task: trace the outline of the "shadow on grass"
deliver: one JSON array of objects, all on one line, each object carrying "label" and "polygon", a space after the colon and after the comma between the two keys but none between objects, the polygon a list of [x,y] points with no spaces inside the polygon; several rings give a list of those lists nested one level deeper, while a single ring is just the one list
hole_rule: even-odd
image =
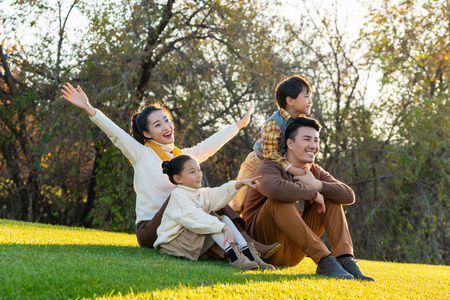
[{"label": "shadow on grass", "polygon": [[179,288],[183,286],[194,288],[200,286],[200,282],[206,281],[208,285],[221,284],[244,284],[249,280],[260,282],[270,282],[292,280],[303,278],[324,278],[316,275],[294,274],[278,274],[274,272],[251,271],[247,272],[229,267],[226,262],[214,261],[192,261],[175,258],[160,254],[157,250],[132,247],[101,245],[58,245],[0,244],[0,276],[3,280],[0,286],[0,294],[8,298],[68,298],[89,297],[121,293],[126,295],[131,290],[135,293],[160,290],[168,288]]}]

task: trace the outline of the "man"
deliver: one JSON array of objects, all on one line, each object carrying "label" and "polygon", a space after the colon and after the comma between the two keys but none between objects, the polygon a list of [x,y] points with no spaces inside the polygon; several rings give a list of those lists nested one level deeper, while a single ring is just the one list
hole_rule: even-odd
[{"label": "man", "polygon": [[[301,117],[296,119],[286,128],[286,159],[294,166],[306,169],[307,174],[295,177],[296,182],[282,167],[270,160],[263,160],[253,176],[261,176],[259,188],[250,190],[245,202],[242,215],[246,224],[248,233],[261,243],[270,244],[276,242],[281,242],[281,248],[272,256],[266,260],[273,265],[288,266],[295,266],[307,255],[311,257],[317,265],[316,273],[339,278],[375,281],[370,277],[366,276],[362,273],[353,256],[353,246],[342,205],[348,205],[354,203],[354,194],[351,188],[334,178],[313,162],[319,151],[319,132],[321,127],[315,119]],[[332,254],[319,237],[325,230],[332,246]]]}]

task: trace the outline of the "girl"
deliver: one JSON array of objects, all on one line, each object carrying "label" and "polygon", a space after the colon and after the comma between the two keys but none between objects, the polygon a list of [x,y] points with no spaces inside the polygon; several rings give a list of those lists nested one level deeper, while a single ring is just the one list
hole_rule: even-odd
[{"label": "girl", "polygon": [[236,194],[239,189],[245,185],[255,188],[260,184],[256,179],[262,176],[238,181],[231,181],[217,188],[201,188],[203,175],[196,160],[187,155],[180,155],[169,161],[163,161],[162,166],[163,172],[168,175],[170,181],[178,186],[172,192],[169,202],[162,218],[161,224],[157,231],[158,237],[154,244],[161,252],[174,256],[196,260],[215,243],[221,247],[230,261],[231,266],[243,269],[252,269],[257,268],[274,270],[273,266],[262,261],[251,243],[248,244],[228,217],[218,218],[213,212],[225,206]]},{"label": "girl", "polygon": [[[102,112],[92,106],[80,86],[74,87],[69,83],[62,88],[63,96],[66,100],[85,111],[93,122],[101,129],[122,152],[131,163],[134,169],[134,186],[136,193],[136,221],[137,229],[136,234],[140,247],[152,247],[157,237],[156,230],[160,224],[161,218],[171,192],[175,187],[162,172],[161,162],[181,153],[190,154],[200,162],[204,161],[218,150],[227,142],[236,135],[239,130],[248,124],[250,117],[250,108],[244,117],[238,122],[227,127],[196,146],[181,150],[174,146],[174,128],[169,112],[156,105],[147,106],[140,112],[132,115],[132,136],[131,136],[105,116]],[[273,254],[279,247],[279,243],[269,246],[254,243],[257,247],[261,247],[260,253],[267,256]],[[227,215],[232,215],[232,210],[228,206]]]}]

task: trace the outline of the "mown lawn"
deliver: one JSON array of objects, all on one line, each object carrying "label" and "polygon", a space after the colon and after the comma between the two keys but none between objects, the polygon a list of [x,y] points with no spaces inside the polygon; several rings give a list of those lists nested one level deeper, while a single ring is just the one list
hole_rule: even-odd
[{"label": "mown lawn", "polygon": [[440,266],[394,263],[359,260],[359,264],[365,273],[375,278],[376,282],[351,281],[332,279],[315,275],[315,265],[309,258],[293,268],[280,268],[273,272],[251,271],[243,271],[229,267],[224,262],[210,261],[193,262],[174,258],[160,254],[154,250],[139,248],[135,235],[21,222],[0,219],[0,299],[235,299],[416,299],[450,299],[450,266]]}]

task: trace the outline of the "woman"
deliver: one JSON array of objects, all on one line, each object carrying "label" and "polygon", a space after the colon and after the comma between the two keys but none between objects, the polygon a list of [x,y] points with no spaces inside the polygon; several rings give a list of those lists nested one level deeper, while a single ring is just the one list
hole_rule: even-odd
[{"label": "woman", "polygon": [[[64,98],[87,113],[90,118],[102,131],[106,133],[115,146],[119,148],[134,167],[134,185],[137,196],[136,201],[137,228],[136,235],[140,246],[152,248],[157,236],[156,230],[160,224],[170,193],[175,187],[163,173],[161,167],[162,161],[167,160],[182,153],[192,156],[200,163],[204,161],[218,150],[227,142],[236,135],[239,130],[247,125],[250,119],[251,111],[250,106],[244,117],[236,123],[229,126],[193,147],[180,150],[174,146],[174,127],[171,121],[169,112],[157,106],[148,106],[132,117],[132,128],[133,136],[131,136],[105,116],[102,112],[92,106],[89,102],[88,98],[78,85],[76,89],[68,82],[61,90]],[[257,250],[265,259],[279,249],[279,244],[265,246],[254,241]],[[228,206],[222,212],[230,217],[237,226],[242,231],[243,220]],[[243,231],[244,237],[249,238]]]}]

